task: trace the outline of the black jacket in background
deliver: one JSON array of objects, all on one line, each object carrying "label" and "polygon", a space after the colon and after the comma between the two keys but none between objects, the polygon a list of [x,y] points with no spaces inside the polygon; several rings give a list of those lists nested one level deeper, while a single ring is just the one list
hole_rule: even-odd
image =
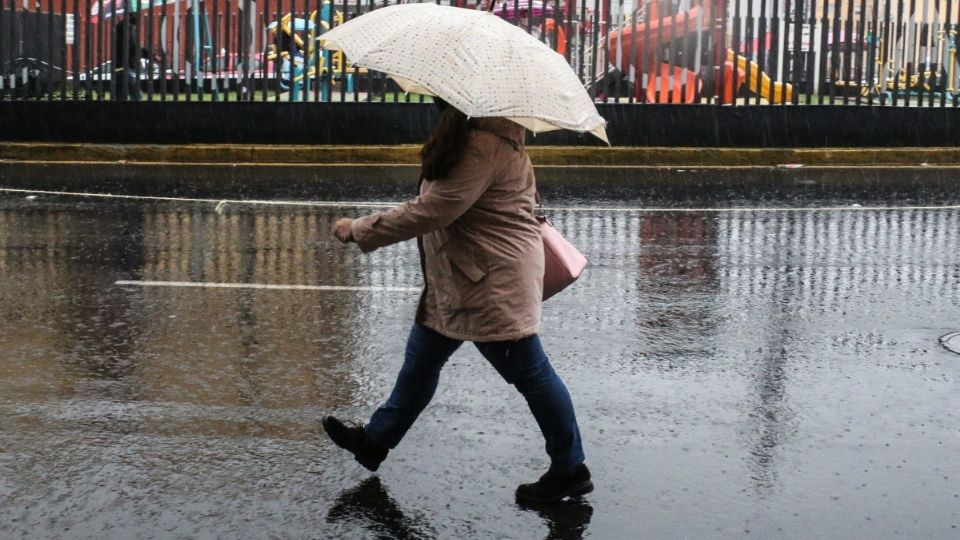
[{"label": "black jacket in background", "polygon": [[137,26],[129,24],[124,20],[116,25],[114,38],[114,65],[116,70],[118,66],[130,69],[137,69],[140,58],[150,58],[150,53],[148,49],[140,47],[138,40],[139,34]]}]

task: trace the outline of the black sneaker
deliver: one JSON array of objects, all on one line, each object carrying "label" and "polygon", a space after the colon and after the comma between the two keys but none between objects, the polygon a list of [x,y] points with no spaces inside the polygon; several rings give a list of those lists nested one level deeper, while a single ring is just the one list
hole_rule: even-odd
[{"label": "black sneaker", "polygon": [[333,416],[327,416],[322,419],[322,424],[330,439],[338,446],[351,452],[359,463],[371,471],[376,471],[387,456],[389,450],[372,441],[365,433],[361,424],[355,424],[348,427]]},{"label": "black sneaker", "polygon": [[593,488],[590,472],[585,464],[581,464],[569,474],[560,474],[549,471],[542,476],[537,482],[533,483],[520,485],[516,491],[517,501],[531,503],[541,503],[558,501],[568,496],[573,497],[591,492]]}]

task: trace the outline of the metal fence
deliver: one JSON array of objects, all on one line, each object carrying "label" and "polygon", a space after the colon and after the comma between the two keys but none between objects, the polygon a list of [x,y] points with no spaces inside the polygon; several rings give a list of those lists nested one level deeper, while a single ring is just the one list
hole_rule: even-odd
[{"label": "metal fence", "polygon": [[[943,107],[960,105],[960,34],[960,2],[952,0],[496,0],[478,7],[473,0],[444,0],[464,8],[486,8],[535,35],[565,57],[598,102],[746,105],[829,104]],[[0,99],[222,101],[422,101],[424,97],[404,94],[385,74],[355,68],[338,52],[323,51],[319,45],[325,31],[365,12],[396,2],[375,0],[0,0]]]}]

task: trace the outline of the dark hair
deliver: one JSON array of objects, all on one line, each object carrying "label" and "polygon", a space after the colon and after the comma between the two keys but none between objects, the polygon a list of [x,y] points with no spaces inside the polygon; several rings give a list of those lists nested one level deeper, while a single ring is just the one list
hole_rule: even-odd
[{"label": "dark hair", "polygon": [[465,114],[452,106],[446,106],[443,110],[430,138],[421,150],[421,175],[423,179],[436,180],[444,178],[452,168],[462,160],[465,152],[470,129],[469,120]]}]

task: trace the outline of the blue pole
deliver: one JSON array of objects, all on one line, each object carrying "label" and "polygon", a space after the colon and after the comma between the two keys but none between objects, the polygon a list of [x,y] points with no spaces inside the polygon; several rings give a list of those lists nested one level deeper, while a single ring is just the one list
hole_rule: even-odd
[{"label": "blue pole", "polygon": [[193,11],[192,15],[193,21],[193,37],[194,61],[193,63],[194,67],[193,71],[194,83],[196,83],[198,74],[200,70],[200,62],[201,54],[200,50],[201,46],[199,19],[199,0],[192,0],[191,2]]}]

